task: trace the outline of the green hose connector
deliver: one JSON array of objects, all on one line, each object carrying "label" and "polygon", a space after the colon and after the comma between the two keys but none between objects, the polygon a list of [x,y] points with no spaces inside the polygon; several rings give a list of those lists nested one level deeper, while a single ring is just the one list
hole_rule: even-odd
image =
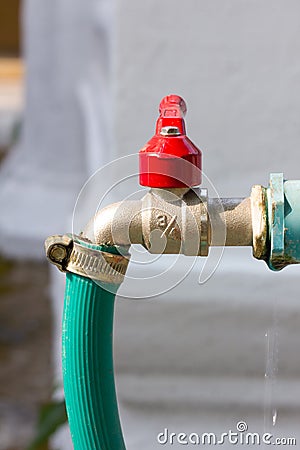
[{"label": "green hose connector", "polygon": [[90,279],[74,273],[66,273],[66,284],[62,334],[62,354],[64,386],[66,405],[73,444],[75,450],[125,450],[125,446],[120,423],[115,389],[113,359],[113,324],[115,295],[118,285],[108,291]]},{"label": "green hose connector", "polygon": [[300,180],[285,180],[282,173],[271,174],[269,187],[266,189],[267,197],[267,202],[269,241],[269,257],[268,264],[270,269],[275,270],[280,270],[291,264],[300,264],[300,204],[299,200],[300,196]]}]

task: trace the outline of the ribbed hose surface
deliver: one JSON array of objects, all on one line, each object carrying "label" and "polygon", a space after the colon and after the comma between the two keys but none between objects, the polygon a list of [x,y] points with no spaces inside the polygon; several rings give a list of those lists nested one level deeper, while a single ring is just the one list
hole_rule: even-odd
[{"label": "ribbed hose surface", "polygon": [[114,303],[116,295],[103,289],[90,279],[78,275],[67,273],[63,322],[63,344],[62,351],[65,398],[73,444],[75,450],[125,450],[119,418],[115,389],[112,350]]}]

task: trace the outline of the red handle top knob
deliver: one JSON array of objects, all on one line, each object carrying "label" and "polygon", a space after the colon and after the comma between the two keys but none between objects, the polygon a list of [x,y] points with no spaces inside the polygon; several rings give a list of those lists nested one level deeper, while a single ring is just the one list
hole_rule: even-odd
[{"label": "red handle top knob", "polygon": [[180,96],[174,95],[168,95],[162,99],[159,108],[159,117],[156,124],[156,133],[144,147],[139,151],[140,177],[140,184],[144,186],[163,188],[174,188],[198,186],[201,182],[201,152],[190,140],[186,135],[184,117],[187,110],[185,101]]}]

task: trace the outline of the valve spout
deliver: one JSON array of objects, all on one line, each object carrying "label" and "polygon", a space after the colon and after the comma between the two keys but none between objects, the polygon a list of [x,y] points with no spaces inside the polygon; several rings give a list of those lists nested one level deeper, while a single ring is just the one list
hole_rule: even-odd
[{"label": "valve spout", "polygon": [[176,254],[181,253],[192,256],[207,256],[209,246],[252,246],[252,226],[251,203],[250,198],[238,198],[208,199],[206,189],[193,190],[181,189],[152,189],[139,201],[126,201],[110,205],[99,211],[83,231],[83,236],[98,245],[115,246],[129,246],[133,244],[141,244],[152,253],[163,253]]}]

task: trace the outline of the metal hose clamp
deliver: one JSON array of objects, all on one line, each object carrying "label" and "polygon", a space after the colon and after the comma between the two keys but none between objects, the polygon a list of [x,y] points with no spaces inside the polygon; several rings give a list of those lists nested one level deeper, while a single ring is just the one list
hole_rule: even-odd
[{"label": "metal hose clamp", "polygon": [[105,283],[114,284],[120,284],[124,279],[129,261],[129,253],[125,256],[104,251],[97,246],[81,237],[66,235],[55,235],[47,238],[45,242],[45,248],[47,257],[50,262],[55,265],[63,272],[70,272]]}]

